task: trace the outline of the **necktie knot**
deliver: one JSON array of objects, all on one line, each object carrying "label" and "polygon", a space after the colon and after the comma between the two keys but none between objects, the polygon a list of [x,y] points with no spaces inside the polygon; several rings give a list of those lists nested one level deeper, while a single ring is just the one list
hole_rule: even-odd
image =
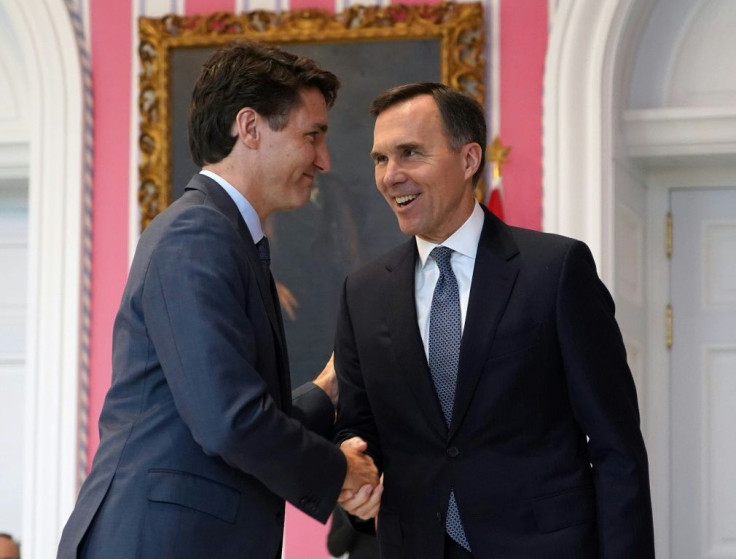
[{"label": "necktie knot", "polygon": [[431,251],[430,256],[435,260],[442,275],[452,274],[451,261],[453,250],[444,246],[438,246]]}]

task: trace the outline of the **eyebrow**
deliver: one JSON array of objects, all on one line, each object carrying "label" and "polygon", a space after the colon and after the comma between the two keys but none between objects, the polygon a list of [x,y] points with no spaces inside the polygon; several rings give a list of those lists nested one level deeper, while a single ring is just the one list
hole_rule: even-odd
[{"label": "eyebrow", "polygon": [[383,155],[383,152],[375,150],[371,150],[370,154],[371,159],[375,160],[377,157]]},{"label": "eyebrow", "polygon": [[[388,150],[393,151],[414,150],[421,149],[421,144],[417,142],[403,142],[405,143],[400,143]],[[379,155],[383,155],[383,151],[373,150],[369,153],[371,157],[374,158]]]},{"label": "eyebrow", "polygon": [[404,142],[406,143],[397,144],[396,149],[400,150],[404,150],[408,149],[413,150],[419,149],[422,145],[416,142]]}]

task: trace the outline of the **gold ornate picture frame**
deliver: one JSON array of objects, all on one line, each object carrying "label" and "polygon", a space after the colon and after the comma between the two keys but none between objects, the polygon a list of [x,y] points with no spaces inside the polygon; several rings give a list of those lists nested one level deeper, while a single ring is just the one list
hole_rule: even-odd
[{"label": "gold ornate picture frame", "polygon": [[140,20],[140,177],[139,198],[142,229],[182,193],[192,174],[198,172],[189,155],[186,127],[189,98],[201,66],[215,48],[231,40],[246,38],[279,44],[291,52],[312,58],[321,66],[337,74],[342,84],[335,104],[330,111],[327,141],[332,163],[330,173],[317,176],[307,205],[291,212],[272,214],[263,225],[271,245],[271,266],[279,292],[289,347],[292,382],[294,387],[314,377],[328,359],[331,351],[340,289],[346,274],[406,239],[399,230],[395,216],[375,187],[374,167],[369,154],[373,138],[373,119],[367,111],[373,98],[388,87],[414,81],[441,81],[484,102],[483,5],[446,3],[430,6],[353,7],[337,15],[311,9],[278,13],[259,11],[238,15],[223,13],[191,17],[172,16]]},{"label": "gold ornate picture frame", "polygon": [[[289,47],[299,44],[361,43],[367,45],[373,42],[427,40],[438,42],[439,59],[434,61],[438,67],[441,81],[476,98],[482,104],[484,100],[484,46],[483,9],[480,3],[443,3],[434,5],[354,6],[341,13],[333,14],[318,10],[300,10],[279,13],[264,11],[255,11],[238,15],[219,12],[211,15],[186,17],[172,15],[161,18],[139,18],[139,54],[141,65],[139,100],[140,126],[139,202],[141,230],[172,201],[172,117],[186,117],[172,113],[172,54],[182,49],[214,48],[232,40],[243,38],[276,43]],[[334,71],[344,84],[351,79],[348,71]]]}]

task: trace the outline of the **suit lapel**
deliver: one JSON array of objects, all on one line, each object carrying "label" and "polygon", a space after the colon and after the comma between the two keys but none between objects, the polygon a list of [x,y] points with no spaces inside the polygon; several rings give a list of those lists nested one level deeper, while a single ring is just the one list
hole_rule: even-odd
[{"label": "suit lapel", "polygon": [[283,339],[276,310],[278,301],[274,300],[269,283],[269,279],[264,272],[252,237],[237,207],[226,191],[213,180],[205,175],[196,174],[186,189],[194,188],[203,191],[211,201],[213,205],[233,223],[243,241],[243,245],[247,259],[253,275],[256,279],[260,294],[264,302],[265,309],[278,340],[283,347]]},{"label": "suit lapel", "polygon": [[186,188],[199,190],[205,194],[211,204],[234,224],[243,242],[243,246],[251,272],[251,276],[256,277],[256,283],[281,354],[280,363],[280,371],[284,377],[281,382],[282,390],[281,398],[284,405],[292,400],[289,395],[290,387],[290,378],[288,358],[283,327],[280,316],[279,302],[272,279],[266,276],[260,260],[252,237],[245,222],[236,205],[224,189],[213,180],[205,175],[195,174]]},{"label": "suit lapel", "polygon": [[415,397],[418,405],[437,434],[444,438],[447,432],[441,408],[432,380],[417,322],[415,295],[415,268],[417,255],[415,242],[412,238],[396,252],[396,257],[390,260],[386,266],[390,277],[390,286],[386,300],[388,304],[389,330],[391,338],[391,346],[397,360],[402,368],[400,376],[409,386]]},{"label": "suit lapel", "polygon": [[507,226],[484,208],[485,218],[475,262],[467,312],[462,339],[456,391],[449,437],[454,436],[466,413],[482,371],[499,323],[505,309],[519,270],[519,263],[514,258],[519,252]]},{"label": "suit lapel", "polygon": [[276,338],[281,348],[281,354],[279,370],[281,374],[281,380],[280,384],[281,390],[281,400],[282,408],[290,413],[292,400],[291,393],[291,382],[288,352],[286,341],[285,330],[277,291],[273,277],[269,272],[269,290],[271,294],[272,307],[275,311],[278,326],[278,330],[273,330],[276,334]]},{"label": "suit lapel", "polygon": [[272,278],[267,276],[258,255],[255,245],[248,229],[241,215],[240,217],[238,231],[244,240],[246,256],[252,272],[256,279],[259,291],[263,301],[266,312],[277,340],[283,352],[285,350],[285,342],[282,325],[279,314],[279,303],[278,298]]}]

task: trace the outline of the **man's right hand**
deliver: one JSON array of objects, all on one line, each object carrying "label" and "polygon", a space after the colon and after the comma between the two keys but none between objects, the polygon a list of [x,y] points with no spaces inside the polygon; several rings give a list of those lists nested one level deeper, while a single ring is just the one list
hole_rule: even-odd
[{"label": "man's right hand", "polygon": [[345,441],[339,447],[347,459],[348,467],[346,476],[338,502],[350,513],[365,519],[373,517],[377,512],[383,487],[379,482],[377,469],[371,457],[365,454],[367,443],[357,436]]},{"label": "man's right hand", "polygon": [[371,457],[364,452],[367,448],[367,443],[358,437],[354,437],[345,441],[340,445],[340,449],[346,457],[347,463],[347,471],[343,487],[343,491],[347,490],[355,493],[366,484],[375,487],[379,484],[377,469]]}]

